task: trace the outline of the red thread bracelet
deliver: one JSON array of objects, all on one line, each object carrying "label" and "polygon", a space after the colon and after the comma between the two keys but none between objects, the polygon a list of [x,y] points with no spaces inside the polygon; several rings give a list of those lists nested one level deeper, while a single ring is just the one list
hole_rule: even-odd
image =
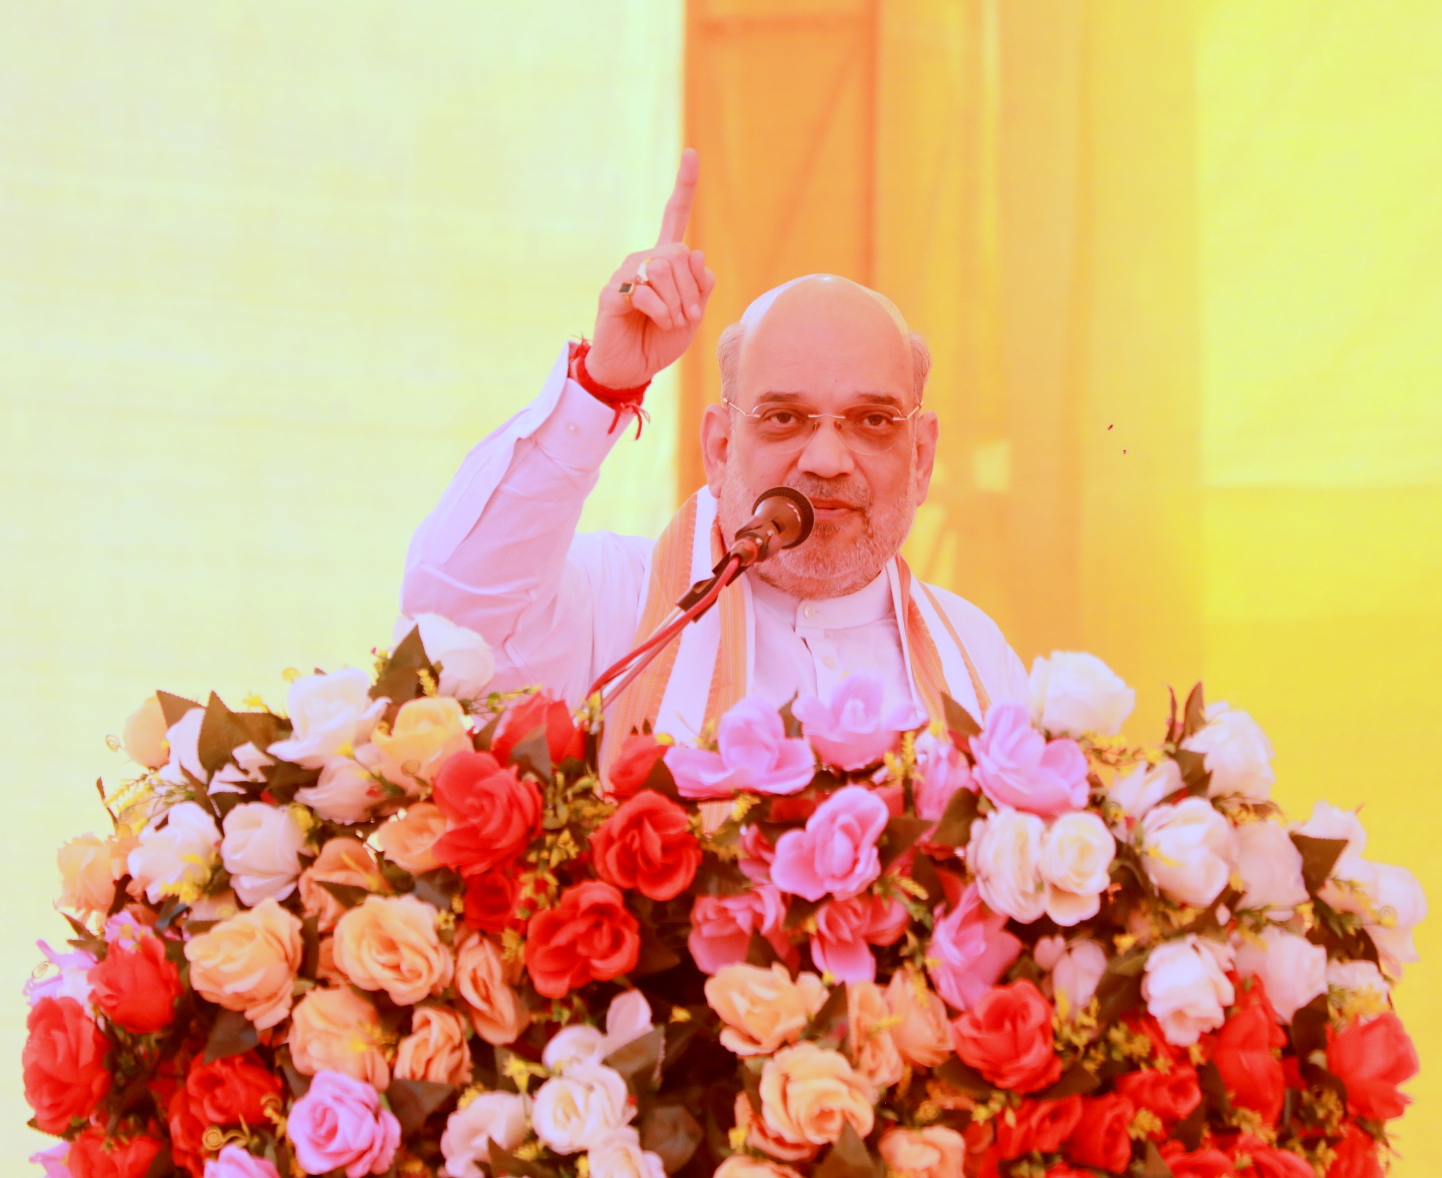
[{"label": "red thread bracelet", "polygon": [[643,421],[649,421],[649,417],[642,404],[645,392],[649,387],[650,381],[632,388],[616,389],[598,384],[586,369],[585,358],[591,347],[590,342],[584,339],[573,346],[570,367],[570,377],[596,399],[613,408],[615,416],[607,432],[613,432],[620,424],[623,416],[628,410],[634,413],[637,419],[637,439],[640,435]]}]

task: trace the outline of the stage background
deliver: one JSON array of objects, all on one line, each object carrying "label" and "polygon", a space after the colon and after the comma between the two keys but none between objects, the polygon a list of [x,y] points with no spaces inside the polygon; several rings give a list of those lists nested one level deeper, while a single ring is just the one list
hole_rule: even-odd
[{"label": "stage background", "polygon": [[[1206,677],[1210,695],[1251,709],[1277,744],[1278,798],[1300,817],[1317,797],[1365,808],[1372,857],[1408,864],[1439,895],[1442,804],[1432,750],[1442,701],[1442,186],[1441,16],[1431,0],[1168,0],[645,0],[517,5],[27,4],[1,1],[0,122],[0,688],[10,800],[0,873],[0,1053],[18,1061],[33,939],[59,939],[52,848],[99,817],[92,782],[126,771],[102,740],[151,687],[283,699],[282,667],[360,665],[389,635],[404,544],[467,447],[530,397],[565,337],[589,327],[596,289],[624,252],[649,243],[682,135],[704,152],[694,236],[722,278],[701,345],[649,395],[656,423],[610,465],[587,523],[653,534],[695,477],[694,420],[715,386],[710,342],[746,300],[778,279],[827,268],[879,285],[929,337],[937,362],[929,396],[945,425],[941,472],[909,549],[919,568],[993,611],[1026,659],[1057,647],[1094,649],[1137,686],[1145,701],[1133,731],[1150,736],[1165,685]],[[1442,918],[1424,922],[1399,1005],[1425,1059],[1394,1174],[1422,1178],[1442,1149],[1442,1015],[1426,999],[1442,982]],[[0,1156],[15,1159],[35,1144],[14,1063],[0,1071]]]}]

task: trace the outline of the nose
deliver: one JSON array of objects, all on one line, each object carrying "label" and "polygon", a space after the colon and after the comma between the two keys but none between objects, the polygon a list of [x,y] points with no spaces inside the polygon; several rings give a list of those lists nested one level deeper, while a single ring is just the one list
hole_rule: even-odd
[{"label": "nose", "polygon": [[799,454],[797,461],[798,470],[815,475],[820,478],[834,478],[855,471],[855,462],[853,454],[842,438],[838,422],[824,417]]}]

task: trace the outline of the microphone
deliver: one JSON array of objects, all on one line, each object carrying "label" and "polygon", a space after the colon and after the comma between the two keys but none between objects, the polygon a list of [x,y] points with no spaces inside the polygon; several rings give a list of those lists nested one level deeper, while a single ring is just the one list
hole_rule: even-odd
[{"label": "microphone", "polygon": [[752,516],[737,532],[727,555],[739,557],[743,568],[759,563],[777,552],[798,546],[808,538],[814,526],[814,509],[808,497],[793,488],[778,486],[763,492],[754,504]]}]

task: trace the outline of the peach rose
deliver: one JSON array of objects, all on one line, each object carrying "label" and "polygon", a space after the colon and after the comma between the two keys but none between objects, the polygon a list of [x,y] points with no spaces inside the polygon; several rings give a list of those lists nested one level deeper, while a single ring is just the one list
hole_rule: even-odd
[{"label": "peach rose", "polygon": [[169,759],[169,748],[166,737],[168,728],[158,699],[153,693],[127,718],[122,729],[121,744],[124,751],[131,760],[148,769],[156,769],[164,765]]},{"label": "peach rose", "polygon": [[726,1158],[714,1172],[713,1178],[802,1178],[794,1168],[737,1153]]},{"label": "peach rose", "polygon": [[439,807],[430,802],[421,802],[410,806],[405,813],[382,824],[376,832],[376,837],[386,857],[407,871],[417,875],[438,869],[442,865],[433,853],[435,841],[446,831],[446,819]]},{"label": "peach rose", "polygon": [[334,959],[334,936],[326,936],[319,939],[316,973],[318,982],[344,986],[349,984],[347,977],[336,967]]},{"label": "peach rose", "polygon": [[454,753],[472,749],[465,710],[452,697],[423,697],[406,702],[396,715],[394,726],[389,731],[383,723],[370,734],[374,757],[367,759],[366,767],[380,773],[396,785],[411,788],[430,783],[439,766]]},{"label": "peach rose", "polygon": [[313,1075],[323,1070],[337,1071],[383,1091],[389,1086],[390,1075],[385,1048],[386,1038],[376,1009],[370,1001],[347,984],[334,988],[325,987],[312,989],[295,1007],[287,1040],[294,1066],[302,1074]]},{"label": "peach rose", "polygon": [[844,1122],[849,1121],[859,1136],[866,1137],[873,1129],[875,1089],[839,1052],[819,1047],[809,1040],[781,1049],[765,1063],[760,1080],[762,1114],[770,1130],[795,1143],[831,1144],[840,1138]]},{"label": "peach rose", "polygon": [[900,1082],[906,1066],[889,1029],[892,1019],[886,998],[880,987],[873,982],[853,982],[847,984],[848,1016],[847,1051],[856,1068],[880,1089]]},{"label": "peach rose", "polygon": [[388,892],[390,888],[380,870],[371,851],[355,838],[344,836],[327,840],[313,864],[300,874],[298,887],[304,911],[317,917],[319,930],[324,933],[333,931],[346,909],[321,883],[325,882],[359,887],[372,892]]},{"label": "peach rose", "polygon": [[797,1143],[786,1140],[770,1130],[763,1118],[756,1114],[746,1093],[737,1093],[734,1106],[736,1125],[746,1133],[745,1142],[748,1147],[758,1149],[779,1161],[796,1162],[809,1161],[819,1152],[820,1146],[809,1142]]},{"label": "peach rose", "polygon": [[114,838],[103,840],[93,834],[87,833],[62,845],[57,854],[57,863],[62,879],[61,906],[79,913],[108,911],[114,897],[116,880],[121,873],[116,870],[116,842]]},{"label": "peach rose", "polygon": [[185,946],[185,955],[191,964],[190,983],[198,994],[220,1006],[243,1013],[258,1029],[267,1029],[283,1020],[291,1008],[292,986],[302,958],[301,921],[271,897],[191,939]]},{"label": "peach rose", "polygon": [[793,981],[786,967],[777,962],[767,969],[739,963],[721,967],[705,984],[705,994],[709,1004],[727,1026],[721,1031],[721,1043],[739,1056],[770,1055],[783,1045],[797,1040],[810,1019],[827,1001],[828,989],[816,974],[804,971]]},{"label": "peach rose", "polygon": [[961,1134],[945,1126],[934,1125],[918,1130],[894,1127],[883,1134],[878,1145],[878,1151],[888,1170],[902,1178],[962,1178],[966,1144]]},{"label": "peach rose", "polygon": [[505,966],[499,949],[493,940],[472,930],[466,930],[456,941],[456,988],[467,1006],[475,1030],[485,1041],[495,1046],[512,1043],[529,1025],[529,1013],[515,990],[507,983]]},{"label": "peach rose", "polygon": [[432,1006],[420,1006],[414,1010],[411,1033],[400,1042],[395,1061],[394,1072],[395,1078],[465,1086],[471,1081],[472,1061],[467,1045],[467,1030],[463,1018],[452,1009]]},{"label": "peach rose", "polygon": [[896,971],[886,989],[886,1002],[894,1022],[890,1029],[891,1036],[902,1058],[914,1068],[933,1068],[940,1065],[953,1051],[953,1038],[945,1003],[930,988],[920,972],[910,968]]},{"label": "peach rose", "polygon": [[453,980],[454,962],[449,947],[441,942],[437,932],[435,908],[414,896],[385,897],[370,894],[362,904],[345,912],[336,926],[334,937],[334,964],[356,985],[365,990],[384,990],[398,1005],[413,1005],[429,995],[440,993]]}]

